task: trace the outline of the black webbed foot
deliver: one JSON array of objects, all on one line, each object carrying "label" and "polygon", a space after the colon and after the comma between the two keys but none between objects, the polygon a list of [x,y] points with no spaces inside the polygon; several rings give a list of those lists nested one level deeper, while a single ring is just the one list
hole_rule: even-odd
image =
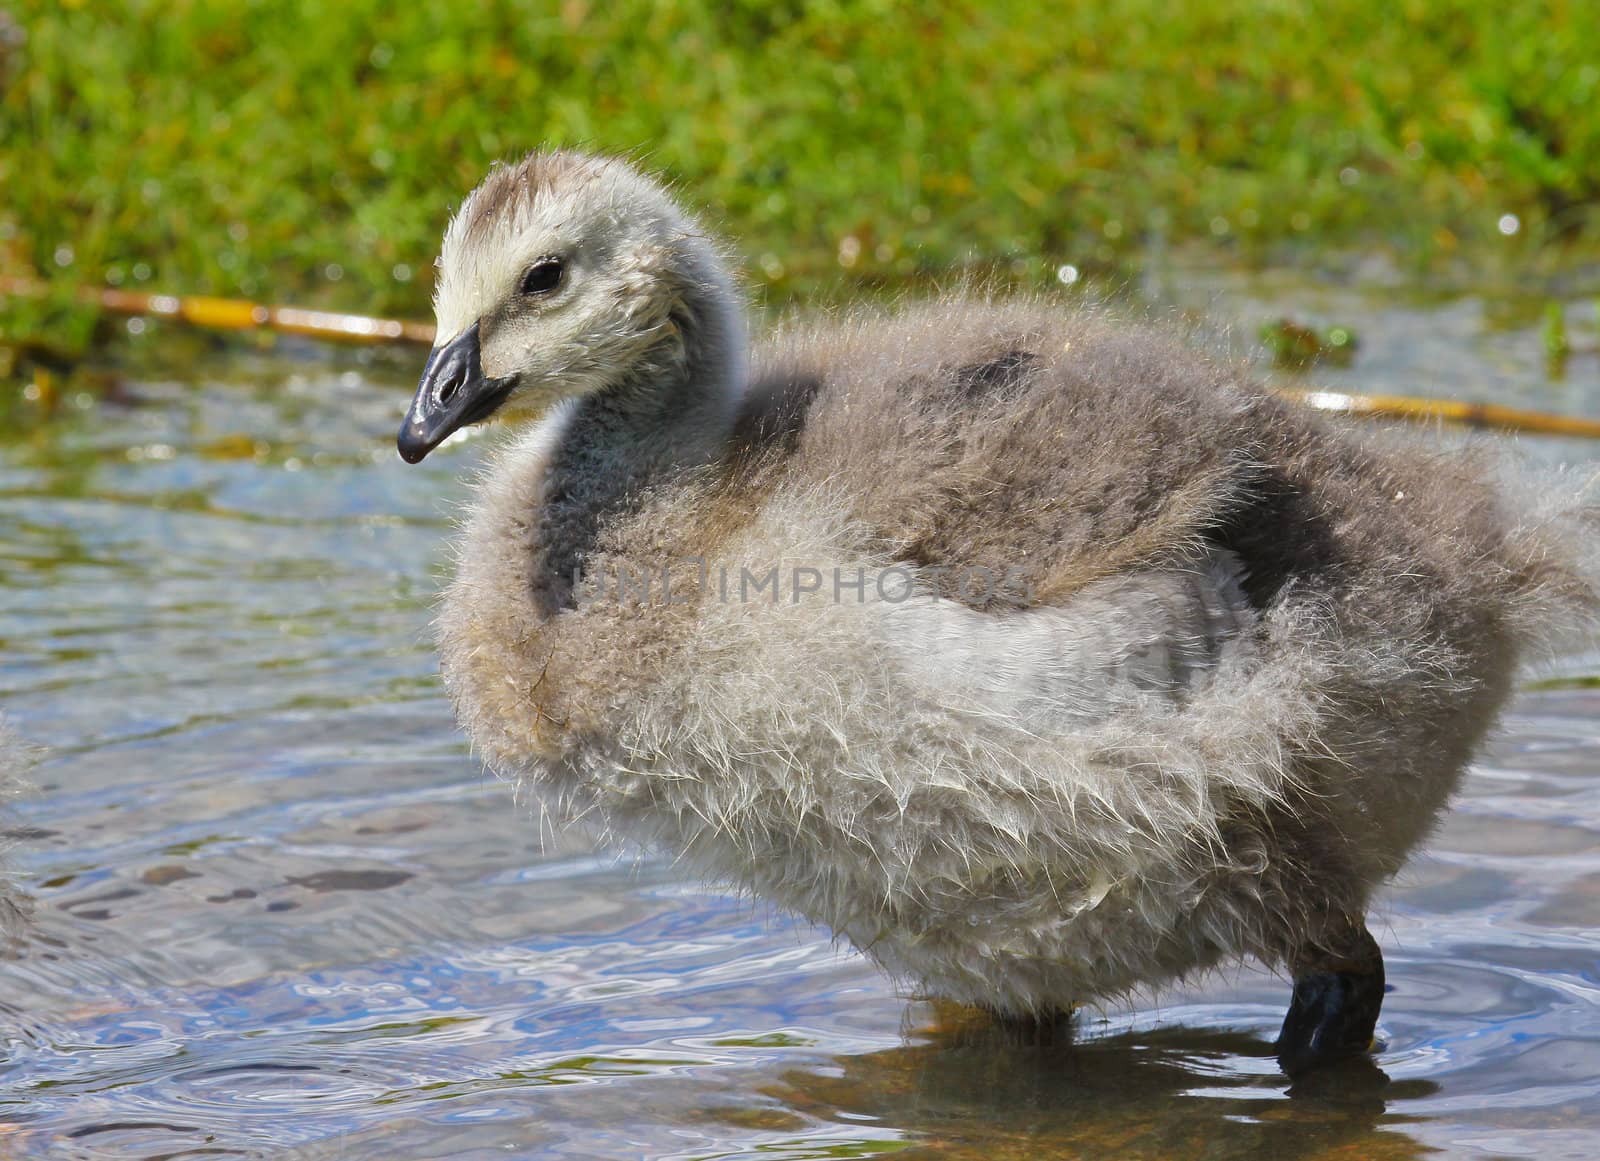
[{"label": "black webbed foot", "polygon": [[1342,955],[1317,954],[1296,965],[1293,996],[1276,1044],[1280,1067],[1292,1077],[1322,1065],[1370,1051],[1384,993],[1384,973],[1381,952],[1363,925],[1352,939],[1349,953]]}]

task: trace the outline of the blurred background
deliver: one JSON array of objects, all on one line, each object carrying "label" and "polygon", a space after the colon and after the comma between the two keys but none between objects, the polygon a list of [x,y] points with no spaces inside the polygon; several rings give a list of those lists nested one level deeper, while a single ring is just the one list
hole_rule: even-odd
[{"label": "blurred background", "polygon": [[[158,287],[172,293],[272,296],[359,311],[425,315],[435,246],[448,211],[491,163],[547,143],[628,152],[679,180],[685,196],[740,243],[755,286],[772,300],[838,286],[897,284],[981,265],[1041,284],[1067,263],[1086,274],[1136,268],[1152,245],[1202,243],[1223,262],[1256,266],[1330,248],[1379,249],[1405,271],[1536,265],[1600,240],[1600,8],[1584,2],[1218,0],[1201,6],[1134,0],[1052,6],[1023,3],[755,2],[370,3],[65,2],[0,6],[0,270],[50,283]],[[12,305],[7,334],[39,333]]]},{"label": "blurred background", "polygon": [[[1252,967],[1080,1018],[1075,1046],[1027,1046],[907,996],[822,932],[680,877],[670,860],[599,850],[581,833],[554,835],[466,752],[438,682],[428,626],[453,524],[487,440],[464,440],[407,469],[392,442],[423,357],[418,345],[338,346],[269,330],[221,332],[103,306],[105,292],[218,297],[426,320],[439,231],[488,164],[549,143],[626,152],[665,173],[736,249],[760,313],[923,293],[971,274],[1070,303],[1085,296],[1202,324],[1275,387],[1445,397],[1600,419],[1600,4],[1476,0],[995,3],[232,3],[0,0],[0,713],[47,753],[6,831],[38,909],[37,929],[0,961],[0,1153],[21,1158],[841,1158],[1567,1158],[1600,1156],[1600,661],[1530,681],[1441,831],[1382,898],[1374,920],[1391,979],[1376,1063],[1288,1089],[1271,1055],[1288,985]],[[1526,457],[1594,472],[1600,443],[1522,434]]]}]

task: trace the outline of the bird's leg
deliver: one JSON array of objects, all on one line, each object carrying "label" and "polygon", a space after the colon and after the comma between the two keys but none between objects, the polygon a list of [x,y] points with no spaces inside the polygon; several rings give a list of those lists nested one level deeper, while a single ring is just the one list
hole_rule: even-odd
[{"label": "bird's leg", "polygon": [[996,1024],[1011,1042],[1020,1047],[1039,1048],[1051,1048],[1070,1045],[1076,1036],[1072,1009],[1054,1009],[1030,1014],[993,1013]]},{"label": "bird's leg", "polygon": [[1318,940],[1304,944],[1290,960],[1294,983],[1293,996],[1276,1045],[1279,1064],[1291,1077],[1320,1065],[1369,1051],[1384,992],[1385,979],[1381,950],[1361,919],[1345,919],[1335,924],[1332,932],[1324,931]]}]

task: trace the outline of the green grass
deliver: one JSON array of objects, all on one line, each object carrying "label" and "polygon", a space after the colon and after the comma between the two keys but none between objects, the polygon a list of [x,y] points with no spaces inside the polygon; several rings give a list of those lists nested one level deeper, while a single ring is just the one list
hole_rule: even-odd
[{"label": "green grass", "polygon": [[[819,286],[901,279],[978,263],[1009,262],[1022,279],[1045,279],[1058,263],[1111,267],[1156,236],[1207,239],[1252,257],[1295,239],[1330,245],[1381,243],[1424,259],[1465,244],[1527,249],[1600,239],[1600,4],[1485,0],[1213,0],[1205,5],[1139,0],[1054,5],[1008,0],[948,4],[598,0],[473,4],[442,0],[323,2],[0,3],[0,272],[45,277],[64,295],[48,304],[0,306],[0,337],[82,338],[82,318],[59,308],[67,288],[83,283],[282,299],[370,311],[425,315],[437,237],[450,209],[490,162],[550,142],[631,151],[680,180],[686,195],[735,237],[773,299]],[[1511,239],[1496,229],[1504,213],[1521,223]]]}]

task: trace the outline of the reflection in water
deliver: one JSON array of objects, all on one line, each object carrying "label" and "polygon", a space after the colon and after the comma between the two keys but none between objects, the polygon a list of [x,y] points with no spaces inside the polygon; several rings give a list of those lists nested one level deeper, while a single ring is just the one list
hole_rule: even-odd
[{"label": "reflection in water", "polygon": [[958,1026],[920,1030],[906,1046],[838,1059],[830,1070],[790,1069],[761,1093],[785,1107],[828,1120],[856,1120],[893,1125],[915,1139],[896,1156],[982,1159],[1103,1157],[1168,1159],[1177,1157],[1294,1159],[1328,1157],[1350,1142],[1360,1142],[1364,1158],[1402,1160],[1432,1151],[1403,1131],[1403,1118],[1385,1113],[1390,1104],[1431,1095],[1439,1086],[1423,1079],[1394,1083],[1370,1060],[1356,1060],[1286,1090],[1267,1041],[1238,1033],[1175,1029],[1101,1037],[1085,1044],[1026,1044],[1015,1035],[980,1018]]},{"label": "reflection in water", "polygon": [[[389,444],[416,370],[408,363],[289,347],[285,356],[234,354],[184,369],[199,386],[133,373],[114,400],[35,425],[0,426],[0,708],[53,752],[13,827],[40,906],[40,927],[0,968],[0,1154],[24,1158],[282,1157],[331,1161],[524,1156],[586,1158],[1051,1157],[1372,1158],[1600,1155],[1600,841],[1600,690],[1570,684],[1527,694],[1443,830],[1382,903],[1375,926],[1390,965],[1382,1056],[1286,1090],[1269,1048],[1289,992],[1284,982],[1251,970],[1077,1022],[1077,1042],[1025,1043],[981,1018],[904,1002],[872,968],[807,926],[682,882],[668,863],[598,855],[581,835],[554,836],[466,755],[437,684],[425,625],[451,514],[477,444],[402,470]],[[1213,312],[1250,323],[1299,301],[1310,321],[1353,324],[1364,347],[1339,382],[1415,392],[1428,365],[1455,369],[1524,404],[1600,412],[1575,360],[1560,386],[1544,380],[1536,320],[1488,335],[1473,300],[1409,304],[1396,295],[1229,276],[1168,287],[1179,302],[1231,293]],[[1590,454],[1596,449],[1529,440],[1537,455]]]}]

